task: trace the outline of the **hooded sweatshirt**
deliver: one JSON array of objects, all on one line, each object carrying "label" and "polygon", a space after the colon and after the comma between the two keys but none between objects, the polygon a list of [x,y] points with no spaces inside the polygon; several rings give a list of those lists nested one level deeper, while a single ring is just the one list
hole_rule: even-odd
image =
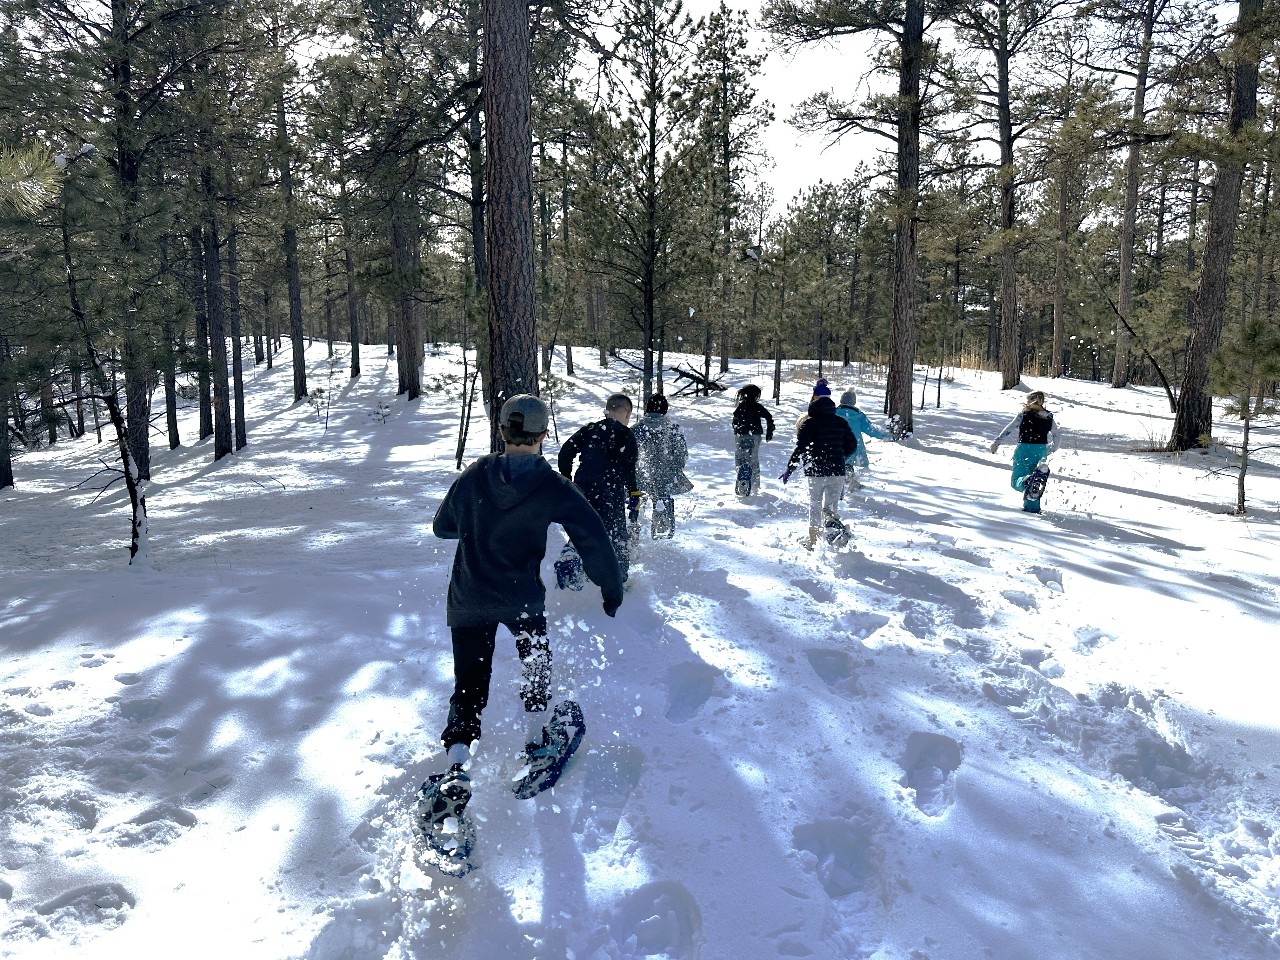
[{"label": "hooded sweatshirt", "polygon": [[453,628],[491,623],[508,623],[545,612],[545,588],[539,571],[546,552],[548,526],[556,522],[564,528],[581,557],[586,575],[601,588],[604,602],[620,604],[623,596],[622,573],[600,517],[573,483],[556,473],[541,456],[492,454],[476,460],[455,480],[436,512],[432,529],[439,538],[458,540],[447,596],[447,624]]}]

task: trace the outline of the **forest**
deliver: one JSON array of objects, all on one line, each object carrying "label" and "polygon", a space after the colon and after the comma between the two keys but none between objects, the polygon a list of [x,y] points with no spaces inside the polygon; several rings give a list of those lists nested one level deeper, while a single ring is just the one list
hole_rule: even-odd
[{"label": "forest", "polygon": [[[910,433],[920,377],[960,367],[1000,371],[1005,390],[1030,375],[1161,386],[1175,415],[1170,451],[1209,443],[1215,394],[1246,421],[1269,414],[1280,365],[1277,271],[1277,12],[1273,0],[1215,4],[1192,0],[769,0],[752,13],[725,5],[693,17],[678,1],[328,0],[0,0],[0,488],[21,484],[22,452],[97,430],[130,488],[137,527],[153,444],[179,445],[177,403],[196,402],[216,460],[250,443],[243,406],[244,370],[292,349],[293,402],[319,402],[328,386],[306,381],[307,341],[348,342],[342,377],[360,377],[362,356],[395,356],[400,396],[419,396],[428,344],[466,345],[461,375],[486,407],[504,393],[534,390],[553,347],[563,347],[572,374],[573,346],[636,358],[644,391],[725,390],[730,357],[880,363],[888,375],[882,411]],[[777,122],[814,141],[865,137],[878,148],[844,179],[776,197],[760,135]],[[806,49],[857,36],[870,43],[840,77],[811,77],[812,93],[792,115],[778,117],[755,83],[767,55],[790,55],[801,72]],[[704,355],[702,369],[666,367],[665,351]]]}]

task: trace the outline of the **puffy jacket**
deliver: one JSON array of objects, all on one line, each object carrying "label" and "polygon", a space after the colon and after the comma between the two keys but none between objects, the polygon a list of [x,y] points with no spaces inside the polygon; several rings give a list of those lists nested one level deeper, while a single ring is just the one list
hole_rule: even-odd
[{"label": "puffy jacket", "polygon": [[848,466],[867,467],[869,463],[863,437],[870,436],[880,439],[890,439],[890,435],[872,425],[867,415],[855,406],[841,404],[837,408],[836,413],[847,422],[858,440],[858,447],[854,454],[849,457],[846,462]]},{"label": "puffy jacket", "polygon": [[694,488],[684,471],[688,455],[687,444],[678,425],[661,414],[646,414],[644,419],[631,431],[637,443],[638,455],[637,474],[638,490],[652,497],[665,498],[687,493]]},{"label": "puffy jacket", "polygon": [[796,446],[788,462],[788,470],[802,463],[806,476],[844,476],[846,460],[859,448],[857,438],[845,420],[837,415],[834,404],[830,397],[823,396],[816,399],[809,406],[808,413],[798,425]]}]

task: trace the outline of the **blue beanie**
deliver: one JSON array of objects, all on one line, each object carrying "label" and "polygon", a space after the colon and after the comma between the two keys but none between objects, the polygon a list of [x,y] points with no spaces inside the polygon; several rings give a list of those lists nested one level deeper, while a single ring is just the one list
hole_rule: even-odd
[{"label": "blue beanie", "polygon": [[819,378],[814,388],[813,393],[816,396],[831,396],[831,391],[825,378]]}]

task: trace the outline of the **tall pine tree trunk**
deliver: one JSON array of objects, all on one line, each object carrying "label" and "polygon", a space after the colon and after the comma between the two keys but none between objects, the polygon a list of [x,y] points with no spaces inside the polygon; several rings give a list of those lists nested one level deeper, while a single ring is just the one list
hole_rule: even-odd
[{"label": "tall pine tree trunk", "polygon": [[913,400],[914,358],[917,338],[916,291],[918,205],[921,107],[920,99],[922,62],[924,54],[924,0],[906,0],[900,44],[899,91],[897,102],[897,155],[892,289],[893,297],[886,404],[889,415],[895,418],[901,432],[910,432],[913,425]]},{"label": "tall pine tree trunk", "polygon": [[1212,396],[1209,390],[1210,362],[1220,343],[1227,307],[1227,288],[1246,162],[1241,132],[1256,119],[1259,55],[1258,39],[1263,0],[1239,0],[1233,47],[1234,68],[1226,141],[1222,146],[1209,212],[1201,275],[1194,301],[1194,314],[1184,373],[1168,449],[1176,451],[1191,449],[1212,435]]},{"label": "tall pine tree trunk", "polygon": [[292,341],[294,401],[302,400],[308,393],[305,360],[305,347],[298,247],[296,203],[294,193],[291,155],[292,149],[287,123],[283,84],[275,104],[277,160],[284,213],[283,243],[286,263],[290,333]]},{"label": "tall pine tree trunk", "polygon": [[1124,191],[1119,258],[1119,285],[1117,307],[1121,322],[1116,324],[1115,339],[1115,354],[1111,385],[1117,388],[1128,386],[1129,377],[1129,356],[1132,338],[1128,328],[1133,306],[1134,255],[1139,187],[1141,136],[1145,120],[1145,102],[1155,20],[1159,8],[1163,7],[1163,0],[1146,0],[1143,16],[1141,45],[1135,80],[1129,144],[1125,168]]},{"label": "tall pine tree trunk", "polygon": [[538,393],[532,194],[532,145],[530,111],[530,50],[527,7],[523,0],[489,0],[484,4],[483,59],[486,150],[487,215],[485,248],[488,270],[489,381],[486,386],[491,428],[491,450],[499,450],[498,417],[503,401],[519,393]]}]

